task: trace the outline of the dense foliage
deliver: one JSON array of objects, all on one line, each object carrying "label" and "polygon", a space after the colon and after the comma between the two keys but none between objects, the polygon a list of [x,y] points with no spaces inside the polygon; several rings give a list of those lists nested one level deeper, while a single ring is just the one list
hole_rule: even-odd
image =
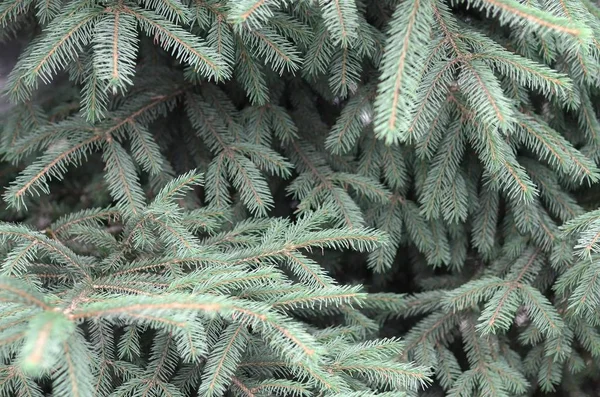
[{"label": "dense foliage", "polygon": [[600,7],[587,0],[6,0],[0,2],[0,38],[6,41],[24,40],[24,49],[6,81],[5,93],[13,105],[1,115],[3,205],[0,226],[0,396],[11,396],[316,396],[330,397],[595,395],[600,371],[600,215],[597,183],[600,178],[600,128],[597,103],[600,86]]}]

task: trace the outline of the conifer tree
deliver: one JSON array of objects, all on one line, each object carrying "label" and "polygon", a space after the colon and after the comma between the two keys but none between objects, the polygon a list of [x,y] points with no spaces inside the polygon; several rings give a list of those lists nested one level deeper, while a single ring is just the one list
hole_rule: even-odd
[{"label": "conifer tree", "polygon": [[0,396],[107,396],[302,396],[343,397],[596,395],[600,365],[600,212],[597,208],[600,155],[600,6],[588,0],[143,0],[5,0],[0,2],[0,40],[27,42],[3,90],[13,105],[1,118],[3,205],[0,231]]}]

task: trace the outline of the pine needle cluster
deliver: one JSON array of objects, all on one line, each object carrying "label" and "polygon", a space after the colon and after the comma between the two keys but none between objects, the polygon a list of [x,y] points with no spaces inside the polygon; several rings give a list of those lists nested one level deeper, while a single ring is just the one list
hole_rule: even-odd
[{"label": "pine needle cluster", "polygon": [[14,105],[2,118],[0,141],[4,203],[0,233],[0,396],[114,397],[270,396],[368,397],[433,396],[530,396],[554,392],[572,396],[594,396],[600,370],[600,221],[596,186],[600,179],[600,7],[589,0],[13,0],[0,2],[0,40],[24,39],[27,44],[8,78],[5,93]]}]

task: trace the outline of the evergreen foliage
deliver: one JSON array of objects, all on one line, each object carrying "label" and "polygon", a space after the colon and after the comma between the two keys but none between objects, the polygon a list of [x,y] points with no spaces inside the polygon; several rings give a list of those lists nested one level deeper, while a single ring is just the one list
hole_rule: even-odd
[{"label": "evergreen foliage", "polygon": [[23,37],[28,42],[8,78],[5,93],[14,105],[2,117],[1,153],[4,206],[0,231],[0,396],[248,396],[393,397],[398,396],[595,396],[600,370],[600,214],[597,208],[600,155],[600,6],[588,0],[454,0],[5,0],[0,3],[0,39]]}]

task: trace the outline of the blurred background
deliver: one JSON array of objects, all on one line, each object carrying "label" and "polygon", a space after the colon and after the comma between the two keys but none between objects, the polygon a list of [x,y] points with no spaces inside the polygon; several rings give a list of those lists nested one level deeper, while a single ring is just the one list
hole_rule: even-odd
[{"label": "blurred background", "polygon": [[[16,62],[21,49],[21,42],[16,40],[12,40],[4,43],[0,42],[0,90],[3,91],[10,71]],[[4,95],[0,95],[0,115],[11,109],[7,99]]]}]

